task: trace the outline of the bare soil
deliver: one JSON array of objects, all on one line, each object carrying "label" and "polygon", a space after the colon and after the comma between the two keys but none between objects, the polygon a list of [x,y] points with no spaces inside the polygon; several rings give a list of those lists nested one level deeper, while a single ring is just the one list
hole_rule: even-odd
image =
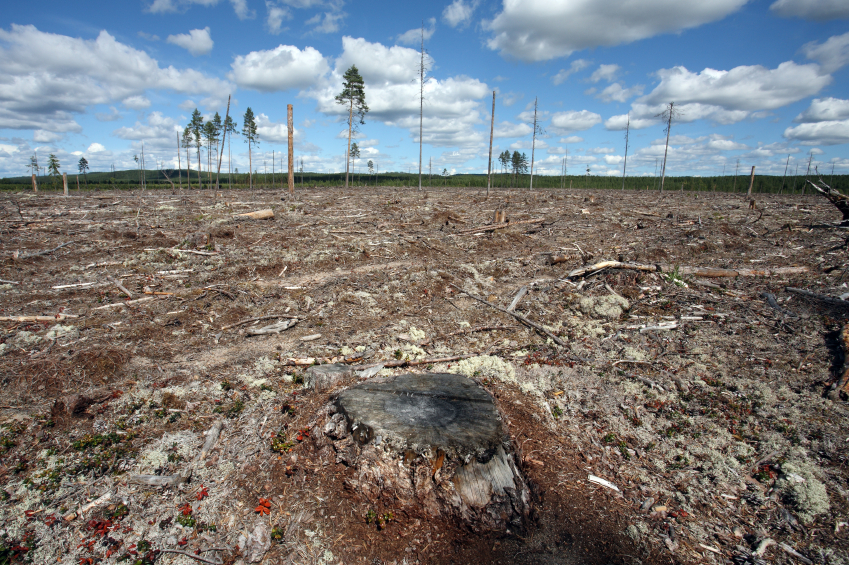
[{"label": "bare soil", "polygon": [[[308,189],[293,199],[278,191],[106,192],[71,195],[11,193],[0,198],[0,316],[52,316],[52,321],[0,321],[0,499],[0,563],[200,563],[186,552],[210,562],[321,563],[849,563],[847,401],[825,395],[844,365],[839,335],[849,309],[787,292],[789,286],[837,297],[847,292],[847,234],[833,225],[841,216],[829,202],[814,196],[758,195],[754,210],[739,195],[575,190],[514,191],[377,189]],[[320,363],[339,361],[363,366],[409,360],[411,366],[384,368],[382,374],[430,371],[461,372],[481,383],[495,398],[534,493],[534,515],[522,530],[477,534],[463,524],[393,506],[391,495],[375,506],[350,487],[352,468],[321,456],[315,442],[317,415],[339,390],[316,393],[303,388],[303,358]],[[529,289],[515,310],[560,338],[566,347],[456,290],[461,288],[505,309],[523,285]],[[610,269],[569,280],[571,269],[604,260],[664,265],[666,273]],[[682,275],[676,265],[756,270],[761,275],[703,279]],[[246,318],[275,315],[298,316],[296,325],[278,334],[251,336],[246,332],[276,322],[268,319],[226,328]],[[133,475],[189,475],[178,488],[133,484]],[[223,432],[206,459],[197,460],[206,431],[223,418]],[[496,209],[506,209],[511,227],[486,231]],[[239,219],[235,214],[273,208],[271,220]],[[785,275],[768,273],[777,267],[807,267],[807,272]],[[774,294],[783,312],[768,306],[764,293]],[[434,363],[427,360],[471,354],[473,358]],[[590,475],[609,481],[618,491],[590,480]]]}]

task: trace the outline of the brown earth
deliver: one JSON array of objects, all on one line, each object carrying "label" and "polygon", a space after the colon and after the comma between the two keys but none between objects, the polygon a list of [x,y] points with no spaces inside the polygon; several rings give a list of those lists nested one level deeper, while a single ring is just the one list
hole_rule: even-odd
[{"label": "brown earth", "polygon": [[[836,208],[819,197],[758,195],[755,209],[737,195],[606,191],[480,191],[359,189],[307,190],[292,200],[278,191],[102,193],[76,195],[6,194],[0,200],[0,316],[52,316],[54,321],[0,321],[0,477],[0,563],[28,560],[34,563],[199,563],[195,558],[161,550],[198,551],[207,562],[324,563],[690,563],[849,563],[846,402],[825,394],[844,366],[839,334],[849,309],[787,292],[789,286],[838,297],[847,290],[847,241]],[[426,361],[383,372],[461,372],[481,383],[496,399],[535,495],[533,518],[522,531],[475,534],[461,524],[387,504],[371,505],[346,481],[356,470],[322,458],[313,442],[315,417],[339,389],[317,393],[302,388],[303,368],[290,360],[308,358],[367,366],[382,361]],[[506,309],[522,285],[530,289],[515,310],[560,338],[566,347],[456,290],[461,288]],[[664,265],[665,273],[610,269],[568,280],[570,270],[604,260]],[[251,337],[246,332],[278,321],[271,319],[225,328],[245,319],[276,314],[300,318],[282,333]],[[758,270],[753,276],[700,279],[681,274],[683,266]],[[152,487],[129,482],[135,474],[190,474],[180,487]],[[206,430],[223,418],[223,432],[206,459],[197,460]],[[512,227],[486,231],[496,209],[506,209]],[[234,214],[273,208],[272,220],[238,219]],[[763,272],[782,267],[807,267],[807,272],[779,275]],[[615,484],[619,492],[589,481],[590,474]],[[469,354],[480,356],[441,363],[426,360]],[[763,293],[774,293],[782,312],[767,305]]]}]

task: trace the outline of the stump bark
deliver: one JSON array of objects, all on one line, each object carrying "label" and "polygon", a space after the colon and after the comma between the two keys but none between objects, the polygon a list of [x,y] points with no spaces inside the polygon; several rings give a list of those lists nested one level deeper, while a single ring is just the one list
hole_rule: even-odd
[{"label": "stump bark", "polygon": [[312,436],[326,461],[346,464],[354,469],[345,485],[372,504],[393,507],[413,515],[456,517],[475,531],[521,529],[530,513],[531,499],[528,485],[517,464],[512,444],[504,429],[501,416],[487,391],[466,377],[450,374],[406,375],[374,379],[342,391],[321,413],[314,426]]}]

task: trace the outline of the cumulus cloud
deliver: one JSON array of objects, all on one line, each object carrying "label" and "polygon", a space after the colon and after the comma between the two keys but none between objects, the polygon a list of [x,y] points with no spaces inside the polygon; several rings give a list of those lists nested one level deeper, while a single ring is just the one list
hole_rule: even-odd
[{"label": "cumulus cloud", "polygon": [[509,107],[516,103],[524,97],[523,93],[508,92],[503,95],[502,101],[505,106]]},{"label": "cumulus cloud", "polygon": [[741,8],[748,0],[716,0],[709,2],[674,2],[670,0],[644,0],[640,2],[625,0],[610,0],[603,2],[588,0],[504,0],[503,9],[493,20],[484,22],[484,27],[493,33],[487,43],[490,49],[497,50],[507,56],[527,61],[541,61],[566,56],[577,50],[602,46],[612,46],[631,42],[665,33],[673,33],[719,20]]},{"label": "cumulus cloud", "polygon": [[332,11],[317,14],[305,22],[306,25],[312,25],[314,26],[311,31],[315,33],[323,33],[327,34],[337,32],[340,28],[340,22],[348,15],[344,12]]},{"label": "cumulus cloud", "polygon": [[150,100],[146,97],[142,95],[136,95],[127,98],[122,101],[122,105],[129,109],[134,110],[142,110],[148,108],[151,104]]},{"label": "cumulus cloud", "polygon": [[786,139],[799,142],[803,145],[836,145],[849,143],[849,118],[837,119],[803,123],[797,126],[787,128],[783,134]]},{"label": "cumulus cloud", "polygon": [[644,85],[636,85],[630,88],[624,88],[620,83],[612,83],[596,95],[596,97],[604,102],[609,102],[613,101],[620,102],[624,102],[633,97],[638,96],[643,94],[644,89]]},{"label": "cumulus cloud", "polygon": [[[337,60],[327,83],[308,93],[318,101],[318,109],[325,114],[342,118],[346,117],[345,109],[336,103],[334,97],[341,87],[343,72],[352,65],[356,65],[365,82],[366,97],[370,110],[367,118],[408,130],[415,141],[418,141],[419,111],[419,88],[416,67],[421,57],[417,50],[399,46],[387,47],[379,43],[372,43],[360,38],[343,37],[343,52]],[[490,87],[478,80],[463,76],[442,79],[430,78],[424,84],[424,94],[427,102],[424,107],[424,142],[439,146],[456,146],[481,145],[484,141],[484,135],[473,128],[483,121],[482,99],[491,95]]]},{"label": "cumulus cloud", "polygon": [[[216,6],[220,0],[155,0],[148,6],[147,10],[151,13],[157,14],[162,13],[172,13],[183,12],[193,5],[198,5],[206,7]],[[242,20],[252,18],[255,14],[248,8],[246,0],[229,0],[237,17]]]},{"label": "cumulus cloud", "polygon": [[609,83],[614,80],[615,76],[621,68],[618,64],[602,64],[591,75],[588,80],[593,83],[597,83],[603,80]]},{"label": "cumulus cloud", "polygon": [[502,122],[496,125],[493,133],[495,138],[505,138],[522,137],[532,133],[533,128],[526,123],[520,123],[516,124],[509,122]]},{"label": "cumulus cloud", "polygon": [[88,148],[87,149],[87,153],[102,153],[106,152],[106,149],[102,144],[95,142],[91,144],[90,144]]},{"label": "cumulus cloud", "polygon": [[552,130],[559,134],[563,134],[586,130],[601,122],[602,119],[600,115],[587,110],[576,111],[558,112],[553,114],[551,120],[551,126]]},{"label": "cumulus cloud", "polygon": [[272,2],[266,0],[267,15],[266,22],[266,26],[270,33],[275,34],[279,34],[282,30],[282,25],[284,21],[292,19],[293,16],[288,8],[279,6]]},{"label": "cumulus cloud", "polygon": [[810,59],[817,61],[825,73],[830,73],[835,71],[849,63],[849,32],[837,36],[833,36],[823,43],[812,42],[805,44],[802,48],[803,53]]},{"label": "cumulus cloud", "polygon": [[9,31],[0,29],[0,73],[4,78],[0,83],[0,128],[21,129],[42,129],[56,132],[79,131],[80,127],[73,118],[73,113],[81,113],[89,106],[114,103],[135,96],[143,96],[147,90],[163,90],[219,97],[227,95],[232,89],[230,83],[190,69],[163,68],[149,55],[119,42],[104,30],[93,41],[42,32],[30,25],[24,26],[13,24]]},{"label": "cumulus cloud", "polygon": [[63,139],[64,138],[64,134],[46,131],[44,130],[35,130],[33,133],[33,141],[37,143],[54,143]]},{"label": "cumulus cloud", "polygon": [[582,59],[577,59],[571,63],[569,69],[562,69],[552,77],[552,82],[555,86],[561,84],[567,80],[570,75],[582,70],[590,65],[589,61]]},{"label": "cumulus cloud", "polygon": [[776,15],[787,18],[796,17],[817,21],[825,21],[835,19],[842,19],[849,18],[849,4],[843,0],[778,0],[770,6],[770,10]]},{"label": "cumulus cloud", "polygon": [[195,56],[208,54],[212,50],[214,43],[210,35],[210,27],[205,27],[207,28],[190,30],[188,34],[183,34],[169,35],[166,41],[185,49]]},{"label": "cumulus cloud", "polygon": [[123,117],[114,106],[110,106],[110,112],[100,112],[95,114],[95,118],[99,121],[103,122],[107,122],[116,121],[122,119]]},{"label": "cumulus cloud", "polygon": [[399,43],[409,45],[419,45],[423,37],[424,41],[428,41],[432,37],[435,32],[435,27],[436,19],[431,17],[428,21],[429,26],[422,28],[413,28],[397,36],[396,41]]},{"label": "cumulus cloud", "polygon": [[243,56],[237,56],[231,65],[232,70],[227,77],[241,87],[266,92],[282,91],[290,89],[305,89],[315,86],[323,75],[329,70],[329,65],[321,53],[312,47],[305,47],[303,51],[291,45],[280,45],[273,50],[255,51]]},{"label": "cumulus cloud", "polygon": [[811,123],[849,119],[849,100],[845,100],[831,97],[823,99],[814,99],[808,109],[798,115],[793,122]]},{"label": "cumulus cloud", "polygon": [[468,25],[478,4],[477,0],[470,2],[466,2],[463,0],[453,0],[455,1],[444,9],[442,15],[443,19],[452,27],[464,27]]}]

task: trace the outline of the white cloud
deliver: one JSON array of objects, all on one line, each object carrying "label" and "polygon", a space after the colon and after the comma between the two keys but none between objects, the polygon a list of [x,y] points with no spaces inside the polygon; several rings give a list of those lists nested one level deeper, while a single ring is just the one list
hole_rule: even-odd
[{"label": "white cloud", "polygon": [[103,112],[95,114],[95,118],[99,121],[104,122],[116,121],[122,119],[123,117],[114,106],[110,106],[110,111],[107,113]]},{"label": "white cloud", "polygon": [[106,152],[106,149],[102,144],[95,142],[91,144],[90,144],[88,148],[87,149],[87,153],[102,153]]},{"label": "white cloud", "polygon": [[443,19],[452,27],[456,27],[460,26],[465,27],[471,20],[472,15],[478,4],[477,0],[468,3],[463,0],[454,0],[451,4],[444,9],[442,15]]},{"label": "white cloud", "polygon": [[509,138],[526,136],[532,133],[532,127],[526,123],[521,123],[515,124],[508,122],[502,122],[496,125],[493,133],[495,138]]},{"label": "white cloud", "polygon": [[428,21],[429,27],[411,29],[397,36],[396,41],[399,43],[409,45],[420,45],[423,36],[424,41],[428,41],[432,37],[435,32],[435,18],[430,18]]},{"label": "white cloud", "polygon": [[266,1],[267,15],[266,26],[270,33],[275,34],[279,34],[282,30],[283,21],[292,19],[292,15],[288,8],[279,6],[270,1]]},{"label": "white cloud", "polygon": [[51,132],[43,130],[35,130],[33,134],[33,141],[37,143],[54,143],[64,138],[64,134],[60,133]]},{"label": "white cloud", "polygon": [[602,80],[603,80],[609,83],[614,80],[615,76],[621,68],[618,64],[603,64],[591,74],[588,80],[593,83],[597,83]]},{"label": "white cloud", "polygon": [[123,106],[129,109],[134,110],[143,110],[150,107],[151,103],[149,99],[142,95],[137,95],[126,98],[122,102]]},{"label": "white cloud", "polygon": [[602,119],[600,115],[586,110],[577,111],[557,112],[552,115],[551,124],[552,130],[560,134],[581,131],[589,129],[595,125],[601,123]]},{"label": "white cloud", "polygon": [[195,107],[196,109],[197,105],[192,99],[187,99],[178,105],[178,108],[186,112],[192,112]]},{"label": "white cloud", "polygon": [[831,97],[824,99],[814,99],[809,107],[795,118],[793,122],[812,123],[826,121],[833,121],[849,119],[849,100],[844,100]]},{"label": "white cloud", "polygon": [[623,161],[623,156],[615,155],[605,155],[604,160],[607,165],[617,165]]},{"label": "white cloud", "polygon": [[340,30],[340,22],[348,15],[344,12],[331,11],[316,15],[305,22],[306,25],[312,25],[315,27],[310,31],[317,33],[334,33]]},{"label": "white cloud", "polygon": [[783,17],[797,17],[810,20],[821,21],[849,18],[849,4],[844,0],[778,0],[770,6],[770,10],[777,15]]},{"label": "white cloud", "polygon": [[[628,115],[624,114],[613,116],[605,121],[605,129],[613,131],[623,131],[626,129],[628,121]],[[659,123],[659,119],[652,117],[640,118],[632,116],[630,118],[630,128],[635,129],[643,129]]]},{"label": "white cloud", "polygon": [[555,86],[561,84],[567,80],[570,75],[581,70],[582,70],[590,65],[589,61],[582,59],[577,59],[571,63],[569,69],[561,69],[557,74],[552,77],[552,82]]},{"label": "white cloud", "polygon": [[584,141],[584,138],[577,136],[567,136],[569,137],[562,138],[558,141],[561,143],[580,143]]},{"label": "white cloud", "polygon": [[835,71],[849,63],[849,32],[840,35],[830,37],[826,42],[819,44],[815,42],[811,42],[803,46],[802,50],[807,57],[818,62],[821,65],[823,72],[830,73]]},{"label": "white cloud", "polygon": [[[206,7],[216,6],[220,0],[154,0],[148,7],[148,11],[155,14],[160,13],[170,13],[183,12],[193,5],[200,5]],[[229,0],[238,18],[242,20],[252,18],[255,14],[248,8],[246,0]]]},{"label": "white cloud", "polygon": [[599,154],[603,155],[607,154],[611,154],[615,152],[614,148],[606,147],[595,147],[587,150],[586,154]]},{"label": "white cloud", "polygon": [[73,120],[73,114],[83,112],[88,107],[101,104],[111,104],[135,96],[140,96],[149,90],[165,90],[218,97],[225,96],[233,89],[229,83],[191,69],[163,68],[149,55],[119,42],[104,30],[93,41],[42,32],[35,27],[12,24],[10,31],[0,29],[0,100],[0,128],[23,129],[43,129],[56,132],[79,131],[81,127]]},{"label": "white cloud", "polygon": [[276,49],[264,51],[254,51],[244,56],[237,56],[231,66],[233,70],[228,74],[229,78],[241,87],[266,92],[282,91],[290,89],[305,89],[315,86],[323,75],[329,70],[329,65],[321,53],[312,47],[305,47],[303,51],[294,46],[280,44]]},{"label": "white cloud", "polygon": [[541,61],[569,55],[574,51],[601,46],[611,46],[627,43],[665,33],[674,33],[721,19],[741,8],[748,0],[714,0],[710,2],[680,2],[672,0],[645,0],[638,2],[627,0],[610,0],[603,2],[591,0],[504,0],[503,9],[492,21],[484,22],[484,26],[494,34],[487,42],[489,48],[508,56],[528,61]]},{"label": "white cloud", "polygon": [[150,113],[147,117],[147,124],[137,121],[133,127],[120,127],[112,133],[121,139],[143,141],[147,144],[154,143],[159,139],[160,142],[164,140],[167,147],[174,145],[174,133],[183,131],[180,125],[172,118],[163,115],[161,112],[156,111]]},{"label": "white cloud", "polygon": [[632,97],[642,95],[644,90],[644,85],[636,85],[633,87],[626,89],[619,83],[612,83],[595,96],[604,102],[609,102],[613,101],[620,102],[624,102]]},{"label": "white cloud", "polygon": [[836,145],[849,143],[849,119],[840,120],[824,121],[814,123],[804,123],[794,127],[787,128],[783,134],[786,139],[794,141],[799,141],[803,145]]},{"label": "white cloud", "polygon": [[210,35],[210,27],[205,27],[207,28],[190,30],[188,34],[169,35],[166,41],[185,49],[195,56],[208,54],[213,48],[214,43]]},{"label": "white cloud", "polygon": [[524,97],[523,93],[508,92],[503,95],[502,101],[505,107],[509,107],[516,103]]},{"label": "white cloud", "polygon": [[[273,122],[265,113],[259,113],[256,117],[258,135],[260,140],[264,142],[274,143],[288,145],[288,125],[286,120],[279,122]],[[293,137],[296,145],[301,141],[302,133],[297,127],[293,127]]]}]

